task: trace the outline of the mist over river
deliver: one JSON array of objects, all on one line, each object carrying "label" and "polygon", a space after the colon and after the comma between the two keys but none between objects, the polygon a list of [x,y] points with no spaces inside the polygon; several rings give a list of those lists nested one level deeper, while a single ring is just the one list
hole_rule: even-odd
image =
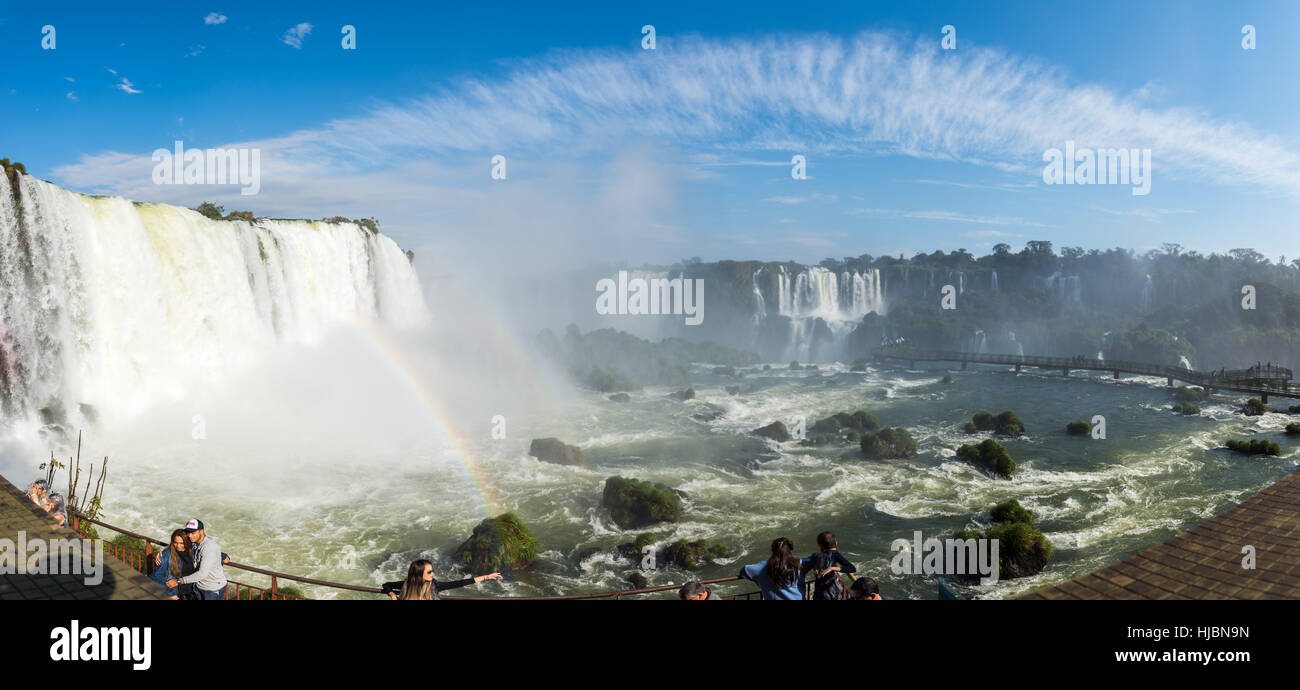
[{"label": "mist over river", "polygon": [[[1287,415],[1237,416],[1237,397],[1215,396],[1193,417],[1174,414],[1162,380],[1021,372],[986,366],[952,372],[953,384],[940,383],[944,370],[878,370],[854,373],[837,364],[816,371],[790,371],[780,364],[772,370],[744,369],[739,396],[723,391],[736,380],[693,366],[697,400],[681,402],[665,397],[669,389],[648,388],[619,405],[594,392],[531,400],[502,411],[509,423],[506,440],[491,439],[488,409],[471,405],[445,420],[465,432],[458,446],[430,426],[426,408],[386,377],[337,381],[317,386],[297,401],[293,421],[233,412],[209,419],[209,439],[200,442],[125,429],[132,450],[115,456],[107,503],[111,522],[160,536],[192,515],[201,516],[237,560],[316,578],[370,585],[399,578],[411,558],[430,557],[443,579],[461,574],[448,556],[482,518],[506,509],[517,512],[542,543],[533,572],[478,587],[474,594],[564,594],[622,589],[635,564],[617,559],[613,548],[649,531],[659,543],[704,538],[727,545],[733,555],[690,575],[676,567],[646,573],[651,586],[734,574],[740,565],[764,560],[770,539],[788,535],[801,553],[814,551],[818,531],[834,530],[845,555],[879,582],[886,598],[935,598],[933,579],[889,574],[890,542],[919,532],[936,538],[985,520],[992,504],[1014,497],[1038,516],[1038,525],[1056,547],[1047,568],[1037,576],[966,590],[979,597],[1010,597],[1081,575],[1149,547],[1222,511],[1294,468],[1296,443],[1282,433]],[[756,427],[802,414],[811,422],[836,411],[866,409],[885,425],[906,427],[917,440],[920,453],[906,460],[863,460],[855,445],[808,447],[770,442],[747,434]],[[681,522],[621,532],[600,505],[603,481],[614,474],[658,481],[686,492]],[[960,444],[972,441],[960,428],[976,411],[1014,409],[1028,427],[1024,438],[1002,440],[1021,468],[1013,481],[993,479],[952,456]],[[327,415],[308,401],[362,395],[387,390],[389,400],[357,418],[358,428],[373,429],[373,442],[348,451],[310,418]],[[553,435],[581,446],[590,460],[587,468],[548,464],[526,455],[530,438]],[[1282,458],[1240,456],[1220,448],[1225,438],[1255,435],[1283,445]],[[1065,422],[1105,415],[1107,439],[1067,436]],[[281,423],[304,426],[302,439],[270,443]],[[691,417],[713,404],[726,413],[710,423]],[[237,436],[218,431],[227,423],[245,426]],[[574,555],[594,545],[603,550],[580,561]],[[722,592],[747,591],[742,583],[724,586]],[[316,590],[318,597],[352,596]],[[282,391],[285,380],[266,386]]]}]

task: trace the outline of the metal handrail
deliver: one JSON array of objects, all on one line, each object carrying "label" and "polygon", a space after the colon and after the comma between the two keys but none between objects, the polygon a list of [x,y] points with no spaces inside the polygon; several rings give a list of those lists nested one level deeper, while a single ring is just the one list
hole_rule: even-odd
[{"label": "metal handrail", "polygon": [[[227,582],[236,585],[234,598],[238,599],[241,588],[271,593],[271,599],[300,598],[279,594],[278,580],[284,579],[311,585],[366,593],[383,594],[383,589],[308,578],[242,564],[232,560],[224,565],[271,577],[272,583],[270,590],[231,580]],[[441,596],[445,600],[576,600],[611,598],[617,600],[630,596],[655,593],[679,589],[681,585],[675,584],[635,589],[571,595],[508,597],[460,596]],[[167,546],[165,542],[97,520],[73,512],[72,519],[72,529],[79,534],[86,536],[79,523],[88,522],[145,542],[144,563],[152,563],[153,546]],[[125,547],[110,544],[112,555],[134,567],[138,566]],[[731,576],[700,581],[707,585],[741,580],[740,576]],[[725,599],[749,599],[760,595],[759,591],[721,597]]]}]

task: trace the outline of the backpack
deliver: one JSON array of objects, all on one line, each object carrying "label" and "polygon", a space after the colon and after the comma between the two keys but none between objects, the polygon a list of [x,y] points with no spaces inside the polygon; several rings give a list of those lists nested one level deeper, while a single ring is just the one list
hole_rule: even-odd
[{"label": "backpack", "polygon": [[[846,591],[840,578],[840,572],[836,571],[830,573],[823,577],[816,578],[813,600],[842,600],[846,598]],[[835,564],[825,553],[814,554],[812,567],[816,570],[822,570]]]}]

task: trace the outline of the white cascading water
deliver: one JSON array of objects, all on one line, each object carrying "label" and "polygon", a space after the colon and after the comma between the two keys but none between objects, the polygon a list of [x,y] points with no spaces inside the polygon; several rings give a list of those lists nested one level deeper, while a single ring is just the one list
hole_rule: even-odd
[{"label": "white cascading water", "polygon": [[[784,265],[776,276],[778,314],[791,318],[791,328],[786,357],[808,360],[812,345],[811,336],[815,319],[822,318],[837,339],[849,332],[870,312],[884,313],[883,286],[879,270],[833,272],[823,267],[806,267],[791,276]],[[760,296],[759,306],[765,306]]]},{"label": "white cascading water", "polygon": [[9,180],[0,175],[0,384],[6,423],[37,419],[40,409],[57,404],[75,426],[91,421],[81,406],[93,406],[99,416],[116,418],[183,395],[188,382],[216,382],[256,360],[269,344],[316,342],[331,326],[352,322],[374,322],[400,329],[420,326],[429,319],[416,274],[404,252],[389,238],[353,225],[300,221],[212,221],[189,209],[77,194],[29,176],[19,177],[21,205],[16,205]]}]

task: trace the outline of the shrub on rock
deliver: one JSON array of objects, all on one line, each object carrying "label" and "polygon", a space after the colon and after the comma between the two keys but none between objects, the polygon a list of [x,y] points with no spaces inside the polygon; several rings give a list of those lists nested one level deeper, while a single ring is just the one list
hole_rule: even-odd
[{"label": "shrub on rock", "polygon": [[1248,441],[1238,440],[1229,440],[1225,442],[1225,446],[1230,449],[1239,453],[1250,455],[1267,455],[1276,456],[1280,455],[1280,448],[1277,443],[1261,439],[1253,439]]},{"label": "shrub on rock", "polygon": [[1268,411],[1266,404],[1257,398],[1252,398],[1247,400],[1239,411],[1239,413],[1249,416],[1260,416],[1264,414]]},{"label": "shrub on rock", "polygon": [[664,484],[614,476],[606,480],[603,496],[603,506],[610,510],[611,516],[615,523],[624,529],[648,526],[661,522],[675,522],[680,519],[681,509],[681,498]]},{"label": "shrub on rock", "polygon": [[1016,464],[1004,447],[994,439],[987,439],[977,445],[973,444],[962,445],[957,452],[957,457],[981,467],[993,475],[1004,478],[1011,478],[1016,470]]},{"label": "shrub on rock", "polygon": [[876,433],[865,434],[861,437],[860,446],[863,456],[870,459],[904,458],[916,455],[917,449],[916,442],[904,428],[898,427],[883,429]]},{"label": "shrub on rock", "polygon": [[1287,435],[1300,435],[1300,424],[1294,423],[1286,424],[1285,431]]},{"label": "shrub on rock", "polygon": [[496,572],[508,572],[529,567],[535,561],[538,551],[538,540],[514,513],[506,513],[493,518],[487,518],[474,528],[472,536],[455,550],[453,558],[465,565],[475,576]]},{"label": "shrub on rock", "polygon": [[670,545],[664,550],[662,562],[664,565],[673,564],[688,570],[695,570],[707,564],[711,564],[717,558],[728,556],[728,550],[720,544],[712,544],[706,539],[692,541],[677,541]]},{"label": "shrub on rock", "polygon": [[1171,410],[1176,413],[1187,415],[1195,415],[1200,414],[1201,410],[1197,405],[1189,402],[1181,402],[1172,406]]},{"label": "shrub on rock", "polygon": [[1066,431],[1071,435],[1083,436],[1088,435],[1091,430],[1091,426],[1089,422],[1080,420],[1076,420],[1067,424]]}]

